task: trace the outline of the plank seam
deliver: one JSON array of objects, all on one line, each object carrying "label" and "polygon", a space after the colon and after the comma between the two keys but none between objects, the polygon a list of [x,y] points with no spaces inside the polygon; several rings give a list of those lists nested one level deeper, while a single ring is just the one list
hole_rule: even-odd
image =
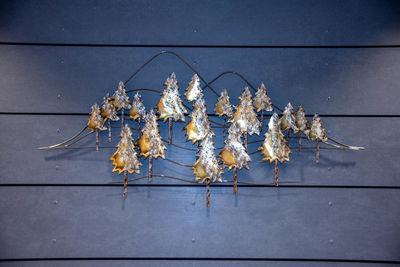
[{"label": "plank seam", "polygon": [[384,45],[204,45],[188,44],[184,45],[170,44],[118,44],[106,43],[102,44],[90,43],[58,43],[36,42],[0,42],[0,45],[17,46],[38,46],[71,47],[127,47],[150,48],[242,48],[288,48],[303,49],[301,48],[310,49],[335,49],[358,48],[400,48],[400,44]]},{"label": "plank seam", "polygon": [[309,258],[239,258],[195,257],[72,257],[70,258],[10,258],[0,259],[0,262],[11,262],[34,261],[96,261],[100,260],[109,261],[121,261],[126,260],[135,261],[139,260],[154,261],[273,261],[292,262],[296,262],[300,261],[305,262],[337,262],[368,263],[377,263],[392,264],[396,264],[400,263],[400,261],[396,260],[383,260],[361,259],[333,259],[315,258],[317,259]]}]

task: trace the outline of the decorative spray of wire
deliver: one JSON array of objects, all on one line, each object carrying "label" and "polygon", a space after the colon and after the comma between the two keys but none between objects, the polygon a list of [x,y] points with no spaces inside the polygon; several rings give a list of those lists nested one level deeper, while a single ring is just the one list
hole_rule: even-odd
[{"label": "decorative spray of wire", "polygon": [[[202,77],[196,69],[177,53],[170,51],[161,51],[153,56],[135,71],[125,82],[120,82],[113,96],[106,94],[101,105],[94,104],[86,126],[72,137],[58,144],[38,148],[42,150],[65,149],[91,149],[95,150],[111,148],[116,150],[110,158],[114,167],[113,172],[123,173],[123,181],[114,183],[123,183],[123,196],[127,198],[127,184],[147,178],[150,183],[154,177],[190,183],[206,183],[206,207],[210,202],[210,183],[226,183],[233,184],[233,193],[237,194],[237,184],[265,186],[277,186],[281,183],[297,183],[298,181],[278,181],[278,162],[282,163],[289,160],[289,154],[296,148],[300,154],[302,149],[316,149],[316,163],[319,163],[319,149],[363,150],[363,147],[349,146],[328,137],[318,114],[314,115],[312,121],[307,121],[304,110],[301,104],[294,113],[292,105],[288,103],[284,110],[271,103],[263,83],[256,89],[242,74],[232,71],[225,71],[208,82]],[[195,73],[184,94],[187,101],[193,103],[192,108],[182,102],[178,89],[178,84],[175,74],[171,73],[164,83],[165,89],[161,91],[156,89],[146,88],[125,90],[125,85],[157,57],[164,54],[172,54]],[[263,184],[237,181],[237,171],[249,167],[250,156],[259,152],[263,156],[262,161],[268,161],[274,164],[274,182]],[[211,85],[226,74],[232,74],[243,80],[246,85],[239,99],[239,103],[235,108],[230,102],[228,92],[225,88],[219,95]],[[195,176],[194,180],[162,174],[153,174],[153,160],[159,157],[170,163],[190,168]],[[166,144],[181,149],[196,152],[197,159],[194,164],[186,164],[165,157]],[[191,148],[172,143],[172,122],[183,121],[187,118],[191,118],[184,128],[187,137],[186,141],[191,141],[193,146],[197,141],[197,148]],[[209,119],[203,93],[208,87],[218,98],[214,111],[216,115],[223,118],[223,124]],[[121,129],[120,140],[117,146],[99,146],[99,131],[108,130],[108,141],[111,142],[112,127]],[[157,113],[151,108],[147,113],[139,92],[159,93],[161,97],[156,106]],[[274,109],[280,111],[281,117],[275,112],[269,118],[268,129],[264,135],[266,139],[248,140],[248,135],[259,134],[263,131],[264,112],[272,112]],[[215,129],[222,129],[223,136],[227,136],[218,156],[215,153],[213,138]],[[148,160],[148,174],[128,180],[128,173],[140,173],[140,156]],[[169,128],[168,139],[162,138],[159,133],[157,120],[168,121]],[[72,146],[92,134],[95,134],[95,146]],[[233,180],[222,180],[222,173],[224,168],[233,169]],[[254,143],[261,143],[257,151],[247,152],[247,145]],[[132,128],[124,121],[127,116],[132,120],[137,122],[137,128]],[[302,146],[302,139],[317,143],[316,145],[307,147]],[[289,147],[286,139],[298,139],[298,145]],[[138,138],[134,144],[131,129],[138,131]],[[126,93],[136,92],[131,102]],[[249,87],[256,92],[253,99]],[[110,123],[120,121],[117,126]],[[145,123],[142,129],[141,124],[142,119]],[[290,136],[291,132],[297,136]],[[192,113],[187,116],[188,110]]]}]

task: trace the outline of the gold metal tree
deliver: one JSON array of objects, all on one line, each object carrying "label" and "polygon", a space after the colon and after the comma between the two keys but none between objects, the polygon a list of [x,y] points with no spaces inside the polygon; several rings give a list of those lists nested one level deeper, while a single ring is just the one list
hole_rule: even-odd
[{"label": "gold metal tree", "polygon": [[162,141],[159,133],[157,119],[153,109],[144,116],[145,125],[141,131],[141,135],[139,139],[135,143],[138,147],[140,151],[139,156],[145,158],[149,157],[149,170],[148,179],[150,183],[152,180],[152,162],[153,158],[157,159],[158,157],[165,158],[165,153],[166,147]]},{"label": "gold metal tree", "polygon": [[230,102],[228,93],[226,88],[224,89],[223,89],[220,96],[218,97],[217,102],[215,105],[215,109],[214,110],[216,115],[220,116],[219,117],[223,116],[224,118],[223,130],[223,134],[225,137],[226,117],[231,117],[233,114],[233,107],[231,103]]},{"label": "gold metal tree", "polygon": [[241,140],[241,130],[237,123],[233,122],[228,130],[228,136],[225,141],[225,145],[220,152],[218,156],[223,163],[222,167],[230,170],[233,168],[233,192],[236,196],[237,192],[237,170],[244,168],[248,169],[248,161],[252,161],[250,157],[247,153],[245,148]]},{"label": "gold metal tree", "polygon": [[120,135],[121,139],[117,145],[117,149],[114,153],[110,158],[114,167],[112,172],[117,172],[117,170],[120,175],[123,171],[124,177],[123,197],[127,198],[127,173],[140,173],[139,167],[142,165],[138,159],[133,142],[132,133],[129,126],[126,123],[125,126],[121,128],[121,133]]},{"label": "gold metal tree", "polygon": [[278,161],[282,163],[285,161],[289,161],[289,155],[291,152],[290,148],[286,145],[287,141],[286,141],[280,127],[281,122],[277,114],[273,113],[268,124],[268,132],[264,135],[265,139],[262,145],[257,149],[260,150],[263,157],[262,162],[269,161],[270,163],[274,162],[274,168],[275,172],[274,179],[275,186],[278,186]]},{"label": "gold metal tree", "polygon": [[89,116],[87,124],[87,128],[91,130],[92,132],[95,131],[96,139],[96,151],[98,151],[99,141],[98,135],[98,131],[101,130],[102,131],[107,129],[104,125],[104,120],[101,114],[99,107],[97,103],[95,103],[91,108],[90,116]]},{"label": "gold metal tree", "polygon": [[223,172],[220,166],[219,166],[217,158],[214,151],[215,150],[214,145],[212,138],[213,134],[212,132],[208,132],[206,136],[202,141],[200,146],[200,150],[197,154],[197,158],[196,162],[192,166],[193,173],[196,177],[195,180],[202,183],[206,182],[206,206],[209,207],[210,199],[210,182],[222,182],[222,176],[221,176]]},{"label": "gold metal tree", "polygon": [[202,90],[200,84],[200,80],[197,74],[194,74],[191,81],[186,89],[185,96],[188,101],[191,102],[199,98],[202,94]]},{"label": "gold metal tree", "polygon": [[309,125],[309,131],[308,136],[309,140],[316,141],[316,163],[319,163],[319,142],[321,141],[325,142],[328,141],[328,136],[327,138],[326,132],[323,126],[320,118],[318,114],[315,114],[312,120]]},{"label": "gold metal tree", "polygon": [[113,98],[107,93],[105,97],[103,97],[103,101],[101,107],[101,114],[105,122],[108,122],[108,141],[111,142],[111,121],[115,121],[119,120],[119,116],[118,118],[115,107],[113,102]]},{"label": "gold metal tree", "polygon": [[129,97],[127,96],[124,83],[121,80],[118,85],[118,87],[113,96],[113,104],[116,108],[117,110],[121,110],[121,124],[123,127],[124,123],[124,110],[130,109],[131,107],[129,100]]},{"label": "gold metal tree", "polygon": [[245,146],[247,150],[247,134],[253,135],[254,133],[259,135],[260,129],[261,124],[257,117],[257,115],[254,110],[251,97],[251,93],[248,87],[246,86],[243,91],[239,99],[239,104],[235,107],[236,111],[233,116],[228,122],[236,122],[242,133],[244,133]]},{"label": "gold metal tree", "polygon": [[138,134],[140,131],[141,119],[144,119],[145,113],[145,106],[143,105],[143,101],[139,92],[137,92],[134,96],[131,104],[131,108],[129,111],[129,113],[130,119],[139,121],[138,122]]},{"label": "gold metal tree", "polygon": [[206,111],[206,107],[204,99],[201,94],[193,105],[193,111],[189,116],[191,117],[190,121],[185,125],[184,129],[186,132],[185,134],[187,137],[186,141],[192,140],[192,144],[205,138],[206,135],[211,132],[210,122],[208,121],[208,117]]},{"label": "gold metal tree", "polygon": [[180,120],[185,122],[185,115],[187,112],[182,103],[178,89],[177,81],[174,71],[169,76],[164,83],[165,88],[159,101],[155,106],[159,114],[159,119],[163,119],[164,121],[169,120],[169,144],[172,144],[172,120],[176,121]]},{"label": "gold metal tree", "polygon": [[295,115],[295,123],[298,130],[299,137],[298,150],[298,154],[302,153],[301,152],[301,142],[302,138],[301,135],[302,133],[308,136],[309,132],[308,125],[307,127],[308,122],[305,116],[304,108],[301,104],[296,110]]},{"label": "gold metal tree", "polygon": [[296,119],[293,113],[293,108],[290,102],[289,102],[282,113],[282,116],[280,120],[281,121],[280,125],[281,129],[283,132],[287,130],[287,134],[289,137],[289,130],[293,130],[291,131],[296,134],[298,131],[298,129],[296,125]]},{"label": "gold metal tree", "polygon": [[267,95],[266,90],[264,83],[260,83],[262,84],[258,87],[253,100],[253,105],[257,112],[261,112],[261,116],[260,119],[261,123],[260,127],[260,131],[262,131],[263,123],[263,112],[266,111],[271,111],[273,110],[270,99]]}]

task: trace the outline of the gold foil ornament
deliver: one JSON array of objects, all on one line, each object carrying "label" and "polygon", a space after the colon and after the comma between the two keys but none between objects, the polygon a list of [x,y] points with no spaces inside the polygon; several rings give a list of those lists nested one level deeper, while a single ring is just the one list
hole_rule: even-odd
[{"label": "gold foil ornament", "polygon": [[262,145],[257,149],[260,150],[263,157],[262,162],[268,161],[271,163],[276,160],[280,162],[289,161],[289,155],[291,152],[290,148],[286,145],[287,141],[285,139],[280,127],[281,122],[277,114],[273,113],[268,124],[268,132],[264,135],[265,139]]},{"label": "gold foil ornament", "polygon": [[282,131],[286,131],[286,130],[290,129],[295,133],[299,132],[298,131],[298,129],[296,125],[296,119],[293,113],[293,108],[290,102],[289,102],[282,113],[282,116],[280,120],[281,121],[280,126]]},{"label": "gold foil ornament", "polygon": [[129,98],[126,94],[125,86],[123,82],[121,81],[120,80],[118,87],[113,96],[114,101],[114,105],[117,109],[118,110],[123,109],[127,109],[131,108],[130,101],[129,103]]},{"label": "gold foil ornament", "polygon": [[185,96],[188,101],[191,102],[199,98],[202,94],[202,89],[200,85],[200,80],[197,74],[194,74],[191,81],[186,89]]},{"label": "gold foil ornament", "polygon": [[143,105],[143,101],[139,92],[137,92],[134,96],[131,104],[131,108],[129,111],[129,113],[130,119],[134,120],[139,119],[143,119],[145,115],[145,106]]},{"label": "gold foil ornament", "polygon": [[223,89],[219,98],[218,99],[214,110],[216,115],[220,116],[226,116],[231,117],[233,114],[233,107],[231,103],[230,104],[229,96],[227,90],[228,89]]},{"label": "gold foil ornament", "polygon": [[260,83],[262,84],[258,87],[254,97],[253,102],[254,108],[258,111],[256,112],[265,111],[271,111],[273,110],[271,104],[270,99],[267,95],[266,90],[264,83]]},{"label": "gold foil ornament", "polygon": [[213,182],[217,181],[222,183],[222,170],[219,165],[214,150],[215,150],[212,138],[212,132],[209,132],[206,136],[201,143],[199,152],[197,155],[198,157],[196,161],[192,166],[193,173],[196,177],[195,180],[204,183],[206,179],[208,179]]},{"label": "gold foil ornament", "polygon": [[183,130],[187,131],[185,134],[187,137],[186,141],[192,140],[192,144],[205,138],[205,136],[211,132],[211,129],[206,110],[205,102],[202,96],[200,96],[193,105],[193,110],[191,115],[189,115],[191,119],[185,126]]},{"label": "gold foil ornament", "polygon": [[136,173],[140,173],[139,166],[142,165],[137,158],[137,154],[135,150],[133,142],[132,133],[127,123],[121,130],[121,134],[120,135],[121,139],[117,145],[117,149],[114,153],[110,158],[114,167],[113,172],[118,171],[119,174],[124,171],[131,173],[129,174]]},{"label": "gold foil ornament", "polygon": [[91,108],[90,116],[89,116],[87,124],[88,129],[92,130],[91,131],[101,130],[105,130],[108,128],[104,127],[104,120],[102,116],[101,115],[100,109],[97,103],[95,103]]},{"label": "gold foil ornament", "polygon": [[166,148],[160,137],[158,127],[157,119],[153,109],[151,109],[150,112],[145,115],[145,124],[141,132],[142,133],[139,139],[135,143],[138,147],[140,151],[139,156],[144,156],[145,159],[149,156],[156,158],[160,157],[165,159],[165,150]]},{"label": "gold foil ornament", "polygon": [[243,91],[239,98],[240,102],[236,107],[236,111],[233,116],[228,122],[236,122],[242,133],[247,133],[251,135],[255,133],[255,134],[259,135],[259,131],[261,124],[259,120],[257,119],[257,115],[254,111],[251,96],[250,89],[246,86]]},{"label": "gold foil ornament", "polygon": [[159,101],[155,106],[159,114],[159,119],[163,119],[164,123],[169,117],[175,121],[182,120],[180,121],[185,121],[185,114],[188,111],[184,107],[179,93],[178,88],[176,77],[174,73],[171,73],[167,79],[164,83],[165,88]]}]

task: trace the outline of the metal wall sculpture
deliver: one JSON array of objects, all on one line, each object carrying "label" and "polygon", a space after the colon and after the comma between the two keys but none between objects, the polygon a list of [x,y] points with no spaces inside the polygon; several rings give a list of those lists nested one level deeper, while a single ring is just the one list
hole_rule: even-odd
[{"label": "metal wall sculpture", "polygon": [[[232,72],[224,72],[210,82],[206,82],[196,70],[184,59],[176,53],[169,51],[162,51],[151,58],[129,77],[127,81],[119,83],[113,95],[106,94],[100,107],[96,102],[92,107],[86,126],[76,135],[58,144],[39,148],[43,150],[60,149],[93,149],[97,151],[101,148],[114,148],[115,152],[111,155],[110,160],[114,167],[112,171],[123,175],[123,197],[127,197],[127,183],[147,178],[150,183],[153,177],[160,177],[164,179],[173,179],[191,183],[206,183],[206,207],[210,205],[210,183],[233,183],[233,193],[237,195],[237,172],[243,168],[249,169],[250,154],[261,153],[263,162],[268,162],[274,165],[274,182],[270,184],[263,184],[278,186],[278,163],[283,163],[290,160],[291,149],[288,145],[287,138],[298,138],[298,153],[301,153],[303,138],[316,143],[316,163],[320,162],[319,157],[320,144],[336,149],[362,150],[364,147],[348,146],[328,137],[320,119],[317,113],[309,123],[306,118],[304,109],[301,105],[294,111],[290,102],[283,110],[271,103],[265,86],[262,82],[257,89],[246,80],[242,75]],[[186,89],[184,96],[188,102],[193,102],[192,108],[185,105],[182,100],[179,91],[178,83],[175,73],[171,73],[164,82],[164,90],[143,89],[139,91],[150,91],[160,93],[161,97],[155,107],[156,111],[152,108],[146,108],[138,91],[130,102],[128,94],[138,90],[126,90],[125,86],[136,74],[157,57],[166,53],[175,55],[194,72],[193,76]],[[243,79],[247,84],[239,98],[239,103],[234,107],[231,102],[226,88],[219,95],[210,85],[226,73],[232,73]],[[166,174],[153,174],[153,159],[161,158],[175,164],[191,168],[195,179],[185,179]],[[165,157],[166,144],[195,152],[197,158],[193,165],[187,165]],[[173,143],[172,133],[173,121],[185,121],[190,110],[189,119],[183,129],[187,138],[193,145],[197,142],[197,148],[186,148]],[[208,88],[218,96],[214,111],[216,115],[224,119],[223,124],[210,120],[208,116],[203,91]],[[108,141],[111,142],[112,123],[118,124],[120,129],[120,140],[116,147],[99,145],[99,132],[108,130]],[[218,154],[215,153],[213,128],[222,128],[223,136],[227,135],[223,146]],[[264,112],[271,112],[264,140],[248,141],[248,135],[260,135],[263,131]],[[95,134],[96,147],[77,147],[73,145],[91,134]],[[157,120],[161,119],[169,124],[168,140],[163,139],[160,135]],[[147,175],[138,177],[128,180],[128,174],[140,174],[141,160],[147,159],[149,164]],[[129,116],[130,120],[137,121],[138,138],[135,143],[131,128],[124,118]],[[248,152],[246,147],[250,141],[254,143],[261,141],[258,151]],[[233,169],[233,181],[222,180],[223,172]],[[250,88],[256,92],[253,99]],[[297,181],[283,181],[279,183],[292,183]],[[140,128],[142,119],[145,125]],[[289,137],[291,133],[298,135]],[[280,117],[277,112],[281,113]]]}]

